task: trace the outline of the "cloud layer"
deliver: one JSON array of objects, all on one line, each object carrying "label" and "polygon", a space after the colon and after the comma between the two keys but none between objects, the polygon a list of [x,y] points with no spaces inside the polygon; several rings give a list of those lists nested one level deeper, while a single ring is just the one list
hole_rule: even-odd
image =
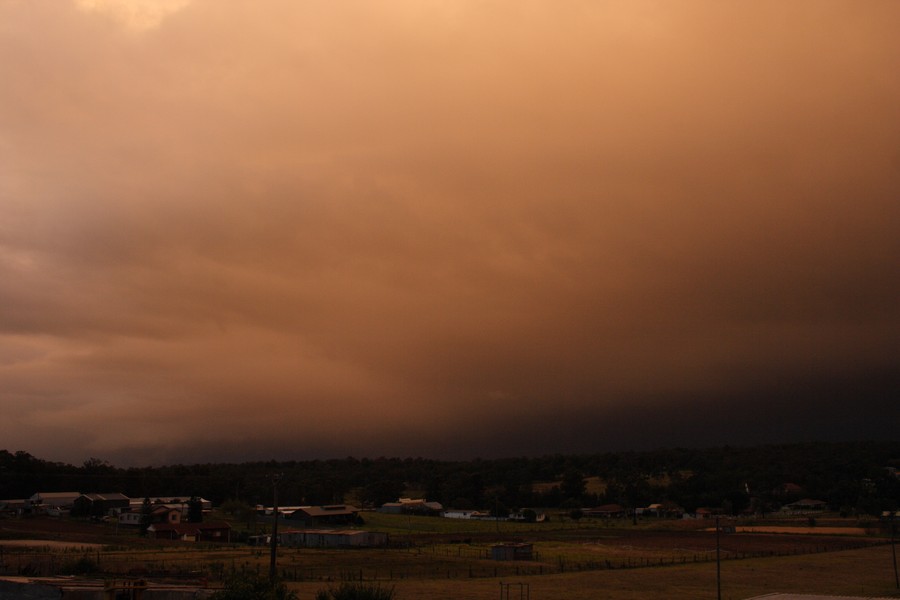
[{"label": "cloud layer", "polygon": [[121,15],[142,15],[140,2],[13,2],[0,5],[0,360],[0,436],[8,447],[74,463],[92,455],[130,463],[318,455],[511,455],[642,446],[896,436],[880,415],[897,416],[900,223],[900,45],[895,34],[900,8],[895,2],[546,2],[214,2],[177,2],[136,28]]}]

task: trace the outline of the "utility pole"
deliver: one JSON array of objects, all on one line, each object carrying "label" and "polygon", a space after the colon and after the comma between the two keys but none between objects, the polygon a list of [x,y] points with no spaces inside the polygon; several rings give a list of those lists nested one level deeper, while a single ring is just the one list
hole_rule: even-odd
[{"label": "utility pole", "polygon": [[717,600],[721,600],[721,574],[720,551],[720,535],[719,516],[716,516],[715,520],[716,530],[716,572],[717,594]]},{"label": "utility pole", "polygon": [[891,545],[892,551],[893,567],[895,578],[895,584],[898,590],[900,588],[900,576],[898,576],[898,570],[896,554],[896,540],[895,542],[896,532],[895,519],[898,511],[891,512],[889,521],[891,530]]},{"label": "utility pole", "polygon": [[278,499],[277,486],[283,474],[275,474],[272,476],[273,492],[273,512],[274,518],[270,543],[270,570],[269,574],[270,582],[274,584],[277,578],[277,568],[276,564],[277,550],[277,540],[278,518],[279,511],[278,506]]}]

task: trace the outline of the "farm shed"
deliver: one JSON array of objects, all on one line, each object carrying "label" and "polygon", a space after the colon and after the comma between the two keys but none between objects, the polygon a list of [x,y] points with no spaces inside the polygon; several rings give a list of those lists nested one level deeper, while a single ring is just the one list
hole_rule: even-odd
[{"label": "farm shed", "polygon": [[279,544],[290,547],[325,548],[374,547],[386,546],[388,542],[388,537],[387,533],[356,530],[338,530],[306,529],[304,530],[291,530],[279,533]]},{"label": "farm shed", "polygon": [[491,559],[500,561],[529,560],[533,560],[533,545],[526,543],[507,543],[493,546],[491,550]]},{"label": "farm shed", "polygon": [[61,508],[70,508],[74,502],[81,494],[78,492],[39,492],[34,494],[29,498],[29,502],[32,507]]},{"label": "farm shed", "polygon": [[346,525],[355,523],[358,517],[359,509],[355,506],[340,504],[342,505],[308,506],[299,507],[285,517],[286,520],[293,521],[301,521],[307,527],[313,527],[319,525]]},{"label": "farm shed", "polygon": [[83,494],[74,500],[72,510],[73,515],[101,517],[129,507],[130,499],[126,496],[120,493],[90,493]]}]

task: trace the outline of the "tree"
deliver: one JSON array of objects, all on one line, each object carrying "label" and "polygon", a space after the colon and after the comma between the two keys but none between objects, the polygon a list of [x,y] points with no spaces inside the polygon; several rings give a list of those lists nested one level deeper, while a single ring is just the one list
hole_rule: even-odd
[{"label": "tree", "polygon": [[238,520],[243,523],[247,524],[248,528],[252,529],[256,522],[258,515],[255,508],[247,503],[232,499],[227,500],[219,507],[221,511],[234,516]]},{"label": "tree", "polygon": [[148,532],[148,529],[151,523],[153,507],[148,496],[144,498],[141,509],[140,534],[142,536],[146,536]]},{"label": "tree", "polygon": [[387,477],[374,480],[365,485],[360,495],[361,500],[366,504],[377,507],[389,502],[396,502],[403,494],[405,490],[405,484],[399,477]]},{"label": "tree", "polygon": [[510,514],[510,509],[497,497],[493,498],[493,503],[490,510],[490,516],[496,519],[508,519]]},{"label": "tree", "polygon": [[203,518],[202,506],[202,502],[200,498],[196,496],[192,496],[188,502],[188,510],[187,521],[191,523],[197,523],[202,522]]},{"label": "tree", "polygon": [[584,476],[581,471],[574,468],[569,468],[565,471],[561,484],[560,489],[564,497],[580,501],[582,497],[586,492],[586,484]]}]

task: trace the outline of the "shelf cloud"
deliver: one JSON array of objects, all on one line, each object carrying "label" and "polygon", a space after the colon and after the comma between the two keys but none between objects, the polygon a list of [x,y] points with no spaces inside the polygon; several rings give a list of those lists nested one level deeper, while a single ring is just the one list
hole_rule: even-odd
[{"label": "shelf cloud", "polygon": [[9,449],[74,463],[95,456],[122,464],[344,455],[497,456],[685,445],[896,437],[900,325],[900,112],[900,5],[893,1],[629,2],[363,2],[75,1],[71,4],[37,1],[0,4],[0,349],[0,438]]}]

